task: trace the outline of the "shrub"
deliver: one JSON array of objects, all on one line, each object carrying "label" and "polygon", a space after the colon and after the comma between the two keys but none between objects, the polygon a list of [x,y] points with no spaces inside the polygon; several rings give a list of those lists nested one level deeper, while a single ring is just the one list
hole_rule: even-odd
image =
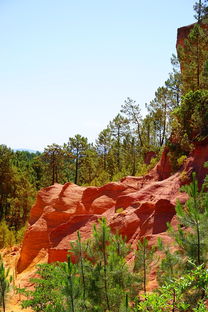
[{"label": "shrub", "polygon": [[116,211],[116,213],[122,213],[124,210],[124,208],[117,208]]},{"label": "shrub", "polygon": [[184,163],[184,162],[187,158],[187,156],[185,155],[180,156],[177,160],[178,166],[181,167]]},{"label": "shrub", "polygon": [[2,221],[0,224],[0,248],[7,247],[9,247],[15,244],[15,236],[13,231],[11,230],[10,230],[5,221]]},{"label": "shrub", "polygon": [[191,151],[191,144],[195,141],[199,141],[208,135],[208,122],[207,124],[208,116],[208,90],[198,90],[196,91],[191,91],[186,94],[182,99],[180,107],[178,107],[174,110],[173,115],[174,120],[173,123],[173,130],[172,139],[175,143],[179,143],[184,151]]}]

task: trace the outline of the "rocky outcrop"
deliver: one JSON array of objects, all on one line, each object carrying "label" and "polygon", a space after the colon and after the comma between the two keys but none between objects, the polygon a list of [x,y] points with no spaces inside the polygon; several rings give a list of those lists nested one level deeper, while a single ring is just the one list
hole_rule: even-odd
[{"label": "rocky outcrop", "polygon": [[113,232],[118,230],[128,241],[134,248],[141,237],[147,236],[150,241],[154,241],[158,235],[164,235],[167,228],[167,222],[175,223],[175,206],[177,199],[183,203],[187,200],[187,195],[180,192],[181,180],[181,174],[185,172],[189,176],[193,170],[197,172],[198,178],[202,181],[206,173],[203,167],[203,163],[208,160],[208,142],[203,142],[203,144],[196,146],[196,149],[186,161],[181,171],[171,175],[171,166],[168,155],[168,148],[165,149],[160,161],[150,173],[143,177],[125,177],[119,182],[115,182],[109,183],[101,187],[81,187],[71,183],[67,183],[64,185],[56,184],[41,190],[38,194],[36,202],[31,211],[29,225],[25,235],[16,271],[21,272],[27,268],[40,251],[45,249],[48,254],[48,261],[50,262],[66,260],[67,251],[70,247],[70,242],[77,239],[77,230],[79,230],[83,239],[90,237],[93,225],[100,218],[105,217]]},{"label": "rocky outcrop", "polygon": [[199,183],[199,186],[201,186],[203,182],[206,175],[208,175],[208,168],[205,168],[204,164],[208,161],[208,137],[201,142],[195,142],[195,147],[193,151],[191,152],[190,157],[188,157],[184,165],[184,171],[187,176],[190,177],[193,171],[196,173],[196,176]]},{"label": "rocky outcrop", "polygon": [[[191,24],[190,25],[178,28],[177,32],[177,36],[176,47],[180,46],[179,45],[183,47],[184,45],[184,40],[187,39],[190,32],[193,27],[194,27],[195,23]],[[201,27],[206,30],[208,30],[208,27],[206,23],[200,23],[200,27]]]},{"label": "rocky outcrop", "polygon": [[177,34],[177,39],[176,46],[177,48],[180,44],[180,46],[184,46],[184,40],[187,39],[190,32],[194,25],[195,24],[190,24],[190,25],[179,28],[178,27]]},{"label": "rocky outcrop", "polygon": [[159,162],[158,163],[153,169],[153,170],[150,171],[149,175],[154,177],[155,180],[160,180],[160,181],[165,179],[169,177],[171,177],[170,176],[172,172],[172,168],[170,160],[168,155],[169,151],[168,147],[165,147],[163,151],[162,155]]}]

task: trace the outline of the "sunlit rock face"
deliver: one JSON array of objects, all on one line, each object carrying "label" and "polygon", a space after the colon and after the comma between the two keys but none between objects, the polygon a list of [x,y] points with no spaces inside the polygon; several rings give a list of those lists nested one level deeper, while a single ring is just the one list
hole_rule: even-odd
[{"label": "sunlit rock face", "polygon": [[86,239],[90,237],[92,233],[92,226],[97,222],[99,218],[105,217],[112,230],[117,231],[127,238],[127,240],[135,249],[139,239],[145,236],[154,243],[159,235],[168,240],[168,235],[166,235],[167,225],[167,221],[173,224],[176,222],[175,215],[175,207],[177,199],[183,203],[188,199],[186,194],[180,192],[180,186],[184,183],[181,179],[182,172],[186,174],[189,181],[193,171],[195,171],[200,182],[202,182],[208,170],[203,167],[203,163],[208,160],[208,142],[205,141],[200,144],[198,144],[179,172],[171,175],[171,164],[168,155],[168,148],[165,149],[159,162],[149,173],[143,177],[133,177],[129,176],[124,178],[119,182],[115,182],[109,183],[101,187],[81,187],[71,183],[66,183],[65,185],[55,184],[39,191],[35,205],[31,209],[29,225],[25,235],[16,271],[21,272],[28,267],[41,250],[45,249],[48,254],[48,262],[66,261],[67,252],[70,248],[70,242],[77,239],[77,231],[79,230],[82,238]]}]

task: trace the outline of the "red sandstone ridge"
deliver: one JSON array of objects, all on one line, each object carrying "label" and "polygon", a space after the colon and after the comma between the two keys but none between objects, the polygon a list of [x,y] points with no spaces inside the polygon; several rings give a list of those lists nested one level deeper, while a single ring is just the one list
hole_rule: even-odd
[{"label": "red sandstone ridge", "polygon": [[[35,205],[31,209],[29,225],[25,235],[16,271],[21,272],[27,268],[42,249],[47,250],[49,262],[66,260],[66,255],[70,245],[70,241],[76,240],[77,236],[77,230],[79,230],[83,238],[87,238],[91,235],[91,231],[93,223],[97,222],[98,218],[105,217],[113,231],[118,230],[121,234],[126,236],[128,241],[135,247],[139,239],[144,236],[148,236],[148,238],[154,242],[158,235],[164,236],[166,229],[166,222],[174,222],[175,206],[177,199],[184,203],[187,199],[186,194],[179,192],[181,181],[181,171],[171,175],[171,167],[168,155],[168,150],[166,147],[160,161],[150,173],[143,177],[125,177],[119,182],[115,182],[109,183],[101,187],[81,187],[71,183],[63,185],[55,184],[39,191]],[[196,170],[199,179],[203,180],[205,173],[202,164],[208,160],[208,142],[203,142],[203,144],[197,146],[195,150],[188,159],[181,170],[189,176],[191,171]]]}]

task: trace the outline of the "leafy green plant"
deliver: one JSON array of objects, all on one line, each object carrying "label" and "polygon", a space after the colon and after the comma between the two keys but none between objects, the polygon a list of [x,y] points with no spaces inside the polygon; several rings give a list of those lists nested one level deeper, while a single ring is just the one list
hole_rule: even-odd
[{"label": "leafy green plant", "polygon": [[180,179],[181,185],[187,184],[190,180],[190,176],[189,178],[187,171],[183,170],[180,174]]},{"label": "leafy green plant", "polygon": [[184,163],[187,158],[187,156],[185,155],[180,156],[177,160],[178,166],[181,167]]},{"label": "leafy green plant", "polygon": [[148,245],[148,240],[145,238],[144,238],[140,241],[138,242],[137,249],[135,255],[134,272],[137,272],[142,285],[142,289],[144,292],[144,294],[146,294],[146,290],[148,274],[150,267],[151,262],[153,261],[153,257],[155,250],[155,248],[151,246]]},{"label": "leafy green plant", "polygon": [[124,208],[120,207],[122,208],[117,208],[115,212],[118,213],[122,213],[124,210]]},{"label": "leafy green plant", "polygon": [[130,311],[129,302],[133,300],[139,289],[140,282],[136,274],[130,271],[126,263],[125,258],[129,251],[129,247],[120,235],[111,233],[110,228],[108,227],[105,219],[101,219],[98,226],[94,226],[92,238],[83,242],[79,231],[76,241],[71,244],[70,254],[77,260],[74,264],[68,256],[68,263],[58,263],[51,265],[49,264],[39,265],[37,273],[41,278],[31,279],[35,286],[34,290],[30,291],[24,290],[18,290],[28,298],[22,302],[22,307],[32,307],[34,311],[61,312],[69,311],[74,312],[84,311],[89,312],[103,312],[107,311],[118,312],[125,312]]},{"label": "leafy green plant", "polygon": [[12,246],[14,245],[16,241],[15,238],[15,232],[9,229],[9,228],[5,221],[2,221],[0,224],[0,248]]},{"label": "leafy green plant", "polygon": [[208,127],[207,123],[208,117],[208,90],[199,90],[195,91],[191,91],[184,95],[181,102],[181,105],[174,110],[173,115],[174,120],[173,125],[172,139],[175,143],[179,143],[183,151],[188,152],[192,149],[193,142],[203,140],[208,134]]},{"label": "leafy green plant", "polygon": [[[180,277],[172,280],[168,283],[166,281],[163,285],[153,292],[143,296],[143,300],[136,304],[136,306],[134,309],[135,312],[140,311],[163,312],[176,311],[207,311],[205,307],[205,303],[204,301],[207,297],[208,277],[208,273],[206,269],[202,266],[197,266],[193,265],[192,271],[185,273]],[[199,294],[203,288],[204,294],[203,301],[199,295]],[[174,296],[173,293],[173,288],[174,290]]]},{"label": "leafy green plant", "polygon": [[66,297],[64,293],[66,285],[68,284],[67,280],[67,276],[65,272],[66,263],[61,263],[57,264],[52,265],[48,264],[37,265],[37,273],[39,277],[31,279],[31,281],[34,285],[34,290],[18,289],[18,292],[24,295],[28,299],[22,300],[22,307],[25,308],[30,307],[35,311],[40,312],[44,311],[51,312],[65,312],[69,309],[69,304]]},{"label": "leafy green plant", "polygon": [[6,310],[6,306],[5,301],[7,292],[9,291],[10,285],[12,281],[12,277],[10,276],[9,275],[9,269],[6,269],[1,256],[0,254],[0,303],[2,306],[3,312],[7,311]]},{"label": "leafy green plant", "polygon": [[177,215],[181,224],[190,229],[185,231],[181,226],[178,227],[178,231],[173,234],[175,238],[177,243],[187,256],[195,263],[199,265],[203,263],[206,263],[208,246],[207,241],[207,233],[206,229],[207,225],[208,207],[207,202],[207,197],[208,196],[204,197],[203,193],[199,191],[198,184],[195,173],[193,176],[193,182],[189,185],[184,185],[181,190],[185,191],[190,196],[186,203],[184,208],[178,201],[176,208]]}]

